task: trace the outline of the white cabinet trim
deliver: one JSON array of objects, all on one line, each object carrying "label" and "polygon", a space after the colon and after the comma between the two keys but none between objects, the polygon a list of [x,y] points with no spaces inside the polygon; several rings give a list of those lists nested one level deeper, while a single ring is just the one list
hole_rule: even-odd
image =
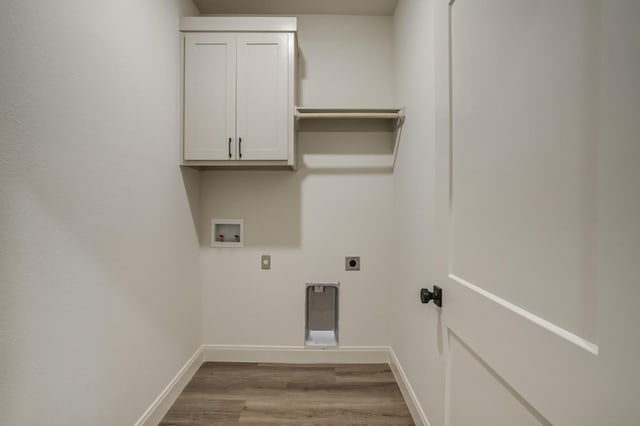
[{"label": "white cabinet trim", "polygon": [[297,32],[297,18],[293,17],[219,17],[203,16],[201,17],[180,17],[180,31],[185,32],[215,32],[219,31],[226,32]]}]

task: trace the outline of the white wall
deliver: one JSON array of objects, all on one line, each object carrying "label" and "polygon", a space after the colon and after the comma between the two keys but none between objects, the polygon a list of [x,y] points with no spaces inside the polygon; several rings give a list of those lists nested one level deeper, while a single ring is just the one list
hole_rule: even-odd
[{"label": "white wall", "polygon": [[[393,274],[391,266],[392,210],[392,177],[390,169],[353,168],[364,154],[377,153],[389,148],[392,134],[378,131],[377,127],[361,123],[363,127],[330,123],[306,127],[299,137],[300,167],[298,171],[215,171],[202,173],[200,222],[202,283],[203,287],[203,339],[205,344],[285,345],[298,346],[304,344],[304,283],[308,281],[340,281],[340,345],[388,345],[389,302]],[[298,37],[301,54],[299,97],[303,106],[389,106],[392,102],[392,18],[386,17],[329,16],[300,16]],[[210,218],[243,218],[245,222],[245,248],[209,248]],[[362,268],[361,272],[345,272],[344,256],[361,256]],[[271,254],[272,268],[269,272],[260,269],[260,254]],[[310,166],[320,157],[326,166],[342,160],[343,168],[319,168]]]},{"label": "white wall", "polygon": [[188,171],[184,179],[178,166],[179,112],[179,47],[178,16],[197,12],[190,1],[169,1],[49,2],[23,0],[3,2],[0,23],[0,296],[0,423],[10,425],[116,425],[133,424],[200,345],[200,324],[198,272],[198,244],[185,187],[193,193],[198,182]]},{"label": "white wall", "polygon": [[299,105],[306,106],[339,107],[389,107],[393,105],[393,73],[392,18],[384,16],[303,15],[298,17],[298,35],[300,58],[299,68],[300,76],[298,92]]},{"label": "white wall", "polygon": [[393,323],[392,334],[392,347],[405,372],[422,408],[433,426],[443,424],[444,384],[444,368],[442,327],[438,311],[432,304],[422,305],[418,298],[419,287],[433,287],[435,274],[433,268],[434,252],[439,249],[434,246],[435,141],[434,136],[435,107],[434,90],[434,44],[433,1],[417,0],[399,0],[394,17],[394,54],[396,103],[405,105],[407,117],[403,130],[401,144],[394,175],[393,190],[393,220],[398,226],[394,235],[395,271],[391,303]]}]

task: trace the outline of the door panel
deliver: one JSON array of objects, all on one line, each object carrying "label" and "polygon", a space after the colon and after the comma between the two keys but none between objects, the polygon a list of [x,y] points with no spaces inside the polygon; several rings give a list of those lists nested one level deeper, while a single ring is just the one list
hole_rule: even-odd
[{"label": "door panel", "polygon": [[450,379],[450,424],[463,426],[470,425],[513,426],[528,426],[551,425],[548,421],[500,377],[497,373],[454,334],[450,332],[449,337],[450,352],[450,366],[452,373]]},{"label": "door panel", "polygon": [[288,44],[288,34],[238,34],[238,111],[237,134],[242,143],[237,155],[243,160],[286,160],[288,152],[288,125],[289,119],[288,98],[289,94],[287,85],[289,73]]},{"label": "door panel", "polygon": [[452,242],[451,273],[571,332],[591,341],[595,340],[595,194],[592,190],[596,175],[594,140],[596,129],[597,88],[598,44],[592,43],[594,5],[580,1],[567,1],[553,6],[540,1],[519,0],[508,2],[492,0],[475,1],[461,0],[452,7],[452,61],[454,134],[452,168]]},{"label": "door panel", "polygon": [[[229,160],[229,152],[234,157],[235,130],[236,40],[235,34],[219,33],[209,33],[205,34],[185,34],[184,125],[184,160]],[[228,143],[230,137],[233,143]]]},{"label": "door panel", "polygon": [[[640,55],[636,45],[640,31],[634,20],[640,19],[640,3],[631,1],[457,0],[436,2],[437,47],[436,220],[439,249],[436,272],[444,290],[443,322],[449,337],[445,350],[447,365],[445,424],[640,425],[640,409],[634,400],[640,392],[640,346],[637,328],[640,317],[633,301],[640,299],[640,219],[640,191],[629,192],[628,182],[640,182],[640,168],[631,165],[640,160],[640,124],[636,114],[640,109]],[[630,251],[636,254],[636,262],[627,262]]]}]

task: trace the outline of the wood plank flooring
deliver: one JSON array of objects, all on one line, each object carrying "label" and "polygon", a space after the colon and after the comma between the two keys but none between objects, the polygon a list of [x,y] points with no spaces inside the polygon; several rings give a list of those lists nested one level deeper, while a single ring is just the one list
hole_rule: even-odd
[{"label": "wood plank flooring", "polygon": [[414,425],[410,414],[388,364],[315,364],[309,365],[206,362],[202,365],[159,425],[320,425]]}]

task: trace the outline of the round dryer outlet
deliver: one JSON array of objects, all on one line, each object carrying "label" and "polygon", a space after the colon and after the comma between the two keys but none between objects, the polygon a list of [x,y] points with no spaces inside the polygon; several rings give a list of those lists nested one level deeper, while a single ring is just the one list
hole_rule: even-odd
[{"label": "round dryer outlet", "polygon": [[359,271],[360,269],[360,257],[358,256],[348,256],[350,257],[345,257],[345,270],[348,271]]}]

